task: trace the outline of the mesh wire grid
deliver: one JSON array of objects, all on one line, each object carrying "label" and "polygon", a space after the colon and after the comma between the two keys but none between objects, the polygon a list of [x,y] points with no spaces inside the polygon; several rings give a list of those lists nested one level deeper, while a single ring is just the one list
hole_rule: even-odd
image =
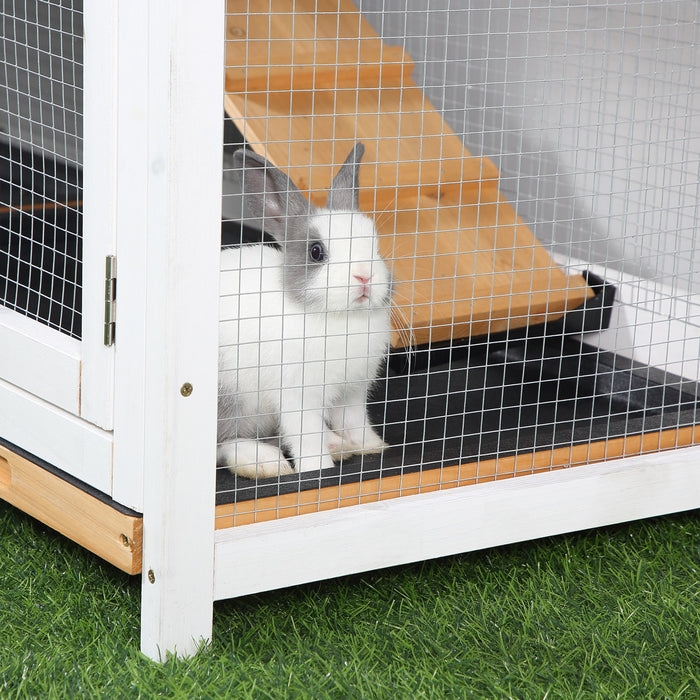
[{"label": "mesh wire grid", "polygon": [[[236,417],[246,422],[241,435],[292,474],[272,475],[255,466],[258,452],[234,475],[226,458],[220,459],[217,478],[218,527],[224,527],[679,446],[696,441],[700,337],[696,243],[700,184],[700,91],[697,84],[698,6],[692,2],[471,2],[431,1],[430,6],[408,0],[320,3],[276,0],[265,7],[231,0],[227,7],[226,145],[224,154],[223,267],[239,280],[221,315],[240,329],[235,341],[221,331],[221,397],[229,405],[219,424]],[[298,258],[278,232],[285,219],[309,244],[320,238],[332,260],[334,251],[316,219],[271,178],[243,197],[234,151],[245,145],[281,168],[316,206],[323,206],[328,188],[355,142],[367,146],[360,173],[359,207],[377,225],[379,248],[394,275],[391,346],[371,378],[366,412],[387,449],[358,444],[329,462],[336,437],[345,437],[344,414],[364,414],[363,394],[344,394],[329,365],[337,339],[284,320],[319,313],[314,299],[304,306],[314,261]],[[294,255],[303,291],[295,298],[277,272]],[[346,360],[373,346],[370,328],[365,335],[347,333]],[[245,294],[259,305],[260,313],[240,331]],[[353,276],[346,268],[341,277],[318,276],[336,288],[351,289]],[[240,262],[239,246],[257,246],[259,264]],[[558,314],[540,309],[542,283],[546,300],[560,298]],[[281,427],[283,411],[296,413],[297,434]],[[356,228],[339,236],[349,257]],[[279,190],[278,211],[259,204]],[[220,451],[237,435],[220,431]],[[321,397],[322,421],[311,398],[303,392]],[[585,297],[571,280],[585,279]],[[316,446],[309,454],[299,454],[301,443]],[[481,302],[486,310],[478,324],[475,319]],[[312,468],[298,470],[302,457]],[[264,305],[264,291],[276,305]],[[243,357],[250,372],[242,378]]]},{"label": "mesh wire grid", "polygon": [[81,337],[82,218],[81,213],[82,181],[80,168],[82,156],[82,2],[61,1],[36,3],[5,0],[0,13],[2,28],[0,71],[2,77],[0,89],[0,304],[76,338]]}]

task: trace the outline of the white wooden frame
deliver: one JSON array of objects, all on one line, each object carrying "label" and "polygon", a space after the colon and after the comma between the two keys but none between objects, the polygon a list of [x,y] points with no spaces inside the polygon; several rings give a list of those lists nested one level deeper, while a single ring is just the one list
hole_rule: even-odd
[{"label": "white wooden frame", "polygon": [[118,141],[117,166],[119,186],[117,190],[117,223],[116,252],[118,271],[117,311],[118,339],[115,343],[115,434],[112,491],[113,498],[139,512],[143,512],[143,479],[145,436],[145,365],[147,316],[146,303],[146,282],[149,272],[147,253],[149,194],[149,75],[145,68],[148,64],[150,52],[146,5],[141,2],[128,0],[119,3],[117,21],[120,29],[117,40],[119,60],[117,118]]},{"label": "white wooden frame", "polygon": [[80,396],[80,416],[105,429],[111,430],[113,426],[113,377],[114,347],[104,345],[105,299],[105,258],[115,252],[117,200],[116,158],[117,146],[116,117],[118,64],[117,47],[117,12],[118,0],[87,0],[84,4],[84,92],[83,127],[84,137],[83,160],[84,199],[83,208],[83,328]]},{"label": "white wooden frame", "polygon": [[[211,635],[212,613],[216,421],[218,378],[218,277],[220,249],[221,175],[223,128],[224,4],[220,2],[191,3],[186,0],[152,0],[148,5],[146,30],[148,103],[145,121],[147,144],[138,179],[145,182],[148,199],[145,215],[145,268],[138,266],[137,289],[146,291],[137,309],[146,311],[142,324],[131,318],[124,356],[117,365],[117,387],[132,376],[132,358],[143,351],[141,367],[136,370],[137,395],[143,397],[143,429],[134,431],[134,423],[122,414],[119,421],[133,430],[120,434],[118,422],[114,438],[132,441],[130,453],[139,453],[133,442],[143,437],[143,543],[142,650],[153,658],[161,658],[168,650],[187,655]],[[144,3],[130,0],[120,8],[126,14],[143,16]],[[128,400],[121,396],[118,404],[121,411],[128,411]],[[131,255],[128,264],[139,264]],[[181,388],[188,383],[192,392]]]},{"label": "white wooden frame", "polygon": [[[165,0],[86,0],[84,10],[85,41],[84,186],[83,341],[74,340],[8,310],[0,309],[0,436],[133,508],[143,511],[143,603],[142,648],[155,659],[169,651],[190,654],[211,633],[212,613],[218,326],[218,277],[220,248],[221,180],[225,3],[221,0],[202,3]],[[117,349],[103,345],[105,256],[117,253]],[[194,387],[190,396],[180,390],[185,383]]]},{"label": "white wooden frame", "polygon": [[216,533],[214,593],[216,599],[244,595],[308,582],[528,540],[691,509],[700,507],[700,446],[632,457],[598,464],[400,498],[341,509],[220,530]]},{"label": "white wooden frame", "polygon": [[[22,345],[29,363],[60,372],[63,383],[46,390],[41,376],[20,368],[0,379],[0,434],[143,513],[142,649],[150,658],[161,659],[169,652],[190,655],[211,635],[214,600],[555,534],[700,507],[700,446],[634,457],[610,462],[214,531],[219,266],[224,28],[224,0],[191,3],[186,0],[86,0],[86,45],[101,56],[101,63],[86,60],[86,145],[86,173],[101,157],[103,166],[86,192],[85,227],[105,226],[102,235],[86,242],[86,290],[102,288],[103,255],[116,252],[119,278],[117,352],[97,345],[85,346],[47,330],[37,333],[22,320],[5,321],[0,312],[0,365],[8,356],[6,337]],[[102,323],[101,294],[85,310],[87,327]]]},{"label": "white wooden frame", "polygon": [[14,312],[4,309],[0,313],[0,345],[3,355],[13,357],[13,363],[3,363],[3,379],[60,408],[105,429],[112,428],[112,348],[104,347],[102,330],[104,321],[104,259],[114,250],[115,197],[116,181],[113,167],[116,138],[113,115],[116,93],[116,70],[114,0],[102,2],[86,2],[84,9],[84,93],[89,96],[84,105],[84,148],[83,161],[84,183],[83,316],[83,339],[78,341]]},{"label": "white wooden frame", "polygon": [[84,105],[84,145],[83,162],[84,184],[84,229],[82,303],[83,325],[82,340],[77,340],[7,309],[0,310],[0,436],[107,493],[111,490],[112,468],[113,382],[113,349],[103,343],[105,257],[113,253],[116,217],[115,122],[113,116],[116,99],[116,0],[86,0],[84,8],[84,92],[89,96]]},{"label": "white wooden frame", "polygon": [[[169,7],[164,0],[150,3],[150,28],[147,35],[150,90],[148,146],[148,202],[144,209],[148,224],[146,327],[133,325],[134,346],[117,352],[117,406],[120,401],[120,357],[141,347],[146,357],[143,399],[145,405],[143,612],[142,649],[156,660],[169,651],[189,655],[211,633],[212,601],[337,576],[629,520],[700,507],[700,447],[620,459],[616,461],[306,515],[213,531],[213,470],[193,472],[192,465],[213,465],[215,381],[211,330],[214,288],[202,282],[214,263],[218,223],[204,205],[199,210],[206,220],[195,221],[178,192],[198,193],[192,200],[218,207],[209,196],[221,185],[198,168],[202,160],[213,159],[214,138],[198,145],[199,162],[181,150],[183,135],[206,127],[212,115],[205,109],[190,111],[178,90],[196,73],[220,76],[212,66],[218,49],[210,37],[223,30],[214,8],[187,12],[187,6]],[[168,75],[164,52],[176,52],[174,93],[162,93]],[[186,378],[197,388],[188,399],[178,396],[178,388]],[[202,233],[201,246],[194,246],[187,227],[197,225]],[[218,97],[207,79],[207,99],[199,105],[216,104]],[[177,43],[179,22],[188,28],[187,46]],[[197,299],[181,295],[197,279]],[[183,334],[183,325],[197,324],[198,333]],[[115,453],[128,449],[120,444],[118,429]],[[192,355],[211,361],[190,364]],[[169,128],[153,132],[154,124]],[[199,36],[201,51],[193,49]]]}]

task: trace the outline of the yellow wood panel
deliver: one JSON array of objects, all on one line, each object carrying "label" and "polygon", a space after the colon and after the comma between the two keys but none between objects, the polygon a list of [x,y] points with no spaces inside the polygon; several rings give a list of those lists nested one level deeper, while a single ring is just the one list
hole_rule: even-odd
[{"label": "yellow wood panel", "polygon": [[379,62],[385,60],[384,51],[389,50],[389,54],[394,55],[394,49],[387,48],[351,1],[343,0],[227,0],[227,28],[226,67],[261,66],[311,66],[347,63]]},{"label": "yellow wood panel", "polygon": [[[418,88],[366,88],[358,92],[355,88],[324,91],[301,90],[286,92],[227,95],[225,102],[228,111],[249,145],[286,171],[300,189],[308,193],[314,203],[322,205],[334,173],[358,140],[365,144],[365,154],[360,172],[360,187],[364,190],[361,204],[371,210],[383,210],[394,203],[399,189],[433,188],[435,193],[498,178],[498,171],[489,160],[471,156],[440,116],[427,102]],[[374,197],[368,197],[366,192],[372,192]]]},{"label": "yellow wood panel", "polygon": [[141,572],[142,532],[142,518],[123,514],[107,504],[0,445],[0,499],[4,500],[66,536],[129,574],[135,574]]},{"label": "yellow wood panel", "polygon": [[[273,90],[258,92],[233,91],[226,95],[226,109],[251,146],[287,172],[295,183],[316,202],[322,204],[333,174],[357,140],[362,140],[366,147],[360,187],[380,192],[389,190],[388,202],[394,203],[397,187],[441,187],[498,178],[498,171],[489,160],[472,157],[443,119],[406,74],[411,62],[400,47],[386,47],[350,0],[320,2],[316,0],[272,0],[250,4],[244,0],[228,0],[227,78],[230,85],[243,87],[253,74],[258,87],[266,82],[261,73],[267,72],[277,84],[291,84],[290,73],[317,72],[326,77],[333,68],[349,68],[347,85],[317,79],[315,87],[309,76],[303,81],[304,89]],[[374,197],[372,209],[382,208],[386,202]],[[361,90],[353,78],[364,70]],[[396,84],[382,80],[385,68]]]},{"label": "yellow wood panel", "polygon": [[405,60],[403,51],[397,47],[390,47],[382,53],[391,60],[387,63],[365,60],[357,64],[335,64],[311,66],[272,67],[264,66],[250,66],[246,68],[230,68],[226,74],[225,89],[227,93],[283,92],[293,90],[317,90],[340,89],[349,85],[362,86],[394,86],[402,84],[408,77],[412,69],[412,62]]},{"label": "yellow wood panel", "polygon": [[[460,205],[458,195],[450,193],[437,202],[424,196],[406,208],[397,209],[393,217],[378,215],[375,220],[380,236],[380,245],[383,255],[390,260],[397,283],[393,301],[397,309],[395,326],[411,333],[411,345],[435,342],[522,327],[561,317],[566,310],[580,305],[590,292],[581,276],[567,277],[552,261],[549,255],[494,187],[483,187],[477,194],[478,200],[470,205]],[[408,344],[397,332],[392,342],[395,347]]]},{"label": "yellow wood panel", "polygon": [[[412,63],[401,47],[385,45],[350,2],[319,3],[314,0],[300,0],[292,5],[287,0],[248,3],[244,0],[229,0],[227,7],[228,12],[226,52],[226,92],[277,91],[295,89],[333,89],[345,86],[400,85],[412,70]],[[343,21],[338,23],[338,10],[343,12]]]},{"label": "yellow wood panel", "polygon": [[397,281],[394,345],[417,344],[501,331],[560,317],[569,308],[579,306],[592,293],[581,276],[567,278],[497,190],[498,170],[488,158],[472,156],[409,76],[411,63],[400,47],[386,47],[349,0],[271,0],[249,4],[246,0],[229,0],[226,110],[251,146],[285,171],[316,205],[323,205],[332,176],[357,140],[367,148],[360,173],[361,210],[373,215],[382,238],[382,250]]}]

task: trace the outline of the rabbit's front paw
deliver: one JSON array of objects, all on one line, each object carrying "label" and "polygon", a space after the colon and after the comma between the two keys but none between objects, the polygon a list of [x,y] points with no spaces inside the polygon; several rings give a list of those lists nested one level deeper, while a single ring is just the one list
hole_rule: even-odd
[{"label": "rabbit's front paw", "polygon": [[365,454],[377,454],[382,452],[390,446],[389,444],[380,439],[376,441],[365,441],[365,442],[358,451],[358,453]]},{"label": "rabbit's front paw", "polygon": [[357,445],[346,439],[334,431],[329,431],[327,444],[328,450],[333,460],[337,461],[351,456],[357,453]]},{"label": "rabbit's front paw", "polygon": [[250,479],[276,477],[281,475],[292,474],[294,470],[281,451],[276,446],[263,442],[252,440],[239,440],[220,445],[218,449],[217,462],[218,466],[226,466],[237,476]]},{"label": "rabbit's front paw", "polygon": [[348,431],[349,435],[345,438],[348,445],[348,449],[351,449],[353,454],[373,454],[380,453],[389,446],[371,427],[364,430]]},{"label": "rabbit's front paw", "polygon": [[307,457],[302,457],[295,460],[296,471],[301,472],[315,471],[332,468],[334,465],[332,458],[328,453],[323,455],[319,455]]},{"label": "rabbit's front paw", "polygon": [[389,445],[382,440],[380,436],[371,429],[366,430],[346,431],[343,436],[335,432],[331,432],[328,442],[328,448],[331,455],[336,461],[356,455],[380,453],[389,446]]}]

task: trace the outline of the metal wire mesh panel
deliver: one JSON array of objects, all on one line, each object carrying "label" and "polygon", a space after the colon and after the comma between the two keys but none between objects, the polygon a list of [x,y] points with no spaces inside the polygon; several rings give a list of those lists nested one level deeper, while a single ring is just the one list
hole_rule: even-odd
[{"label": "metal wire mesh panel", "polygon": [[405,0],[318,2],[310,0],[229,1],[227,6],[226,139],[224,177],[217,526],[224,527],[673,448],[697,442],[700,327],[696,249],[700,178],[697,3],[690,2],[470,2],[468,7],[446,0],[426,4]]},{"label": "metal wire mesh panel", "polygon": [[2,29],[0,76],[0,304],[77,338],[81,336],[81,294],[82,220],[80,208],[82,188],[80,168],[82,148],[82,0],[38,3],[8,0],[3,2],[0,17]]}]

